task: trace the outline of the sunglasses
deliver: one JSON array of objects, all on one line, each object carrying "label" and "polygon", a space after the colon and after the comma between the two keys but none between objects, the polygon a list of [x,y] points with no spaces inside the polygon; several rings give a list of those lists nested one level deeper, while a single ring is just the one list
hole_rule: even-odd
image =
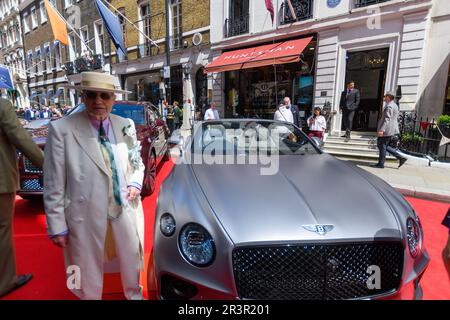
[{"label": "sunglasses", "polygon": [[106,92],[87,91],[86,91],[85,94],[86,98],[93,100],[95,100],[99,95],[102,100],[110,100],[113,96],[113,94]]}]

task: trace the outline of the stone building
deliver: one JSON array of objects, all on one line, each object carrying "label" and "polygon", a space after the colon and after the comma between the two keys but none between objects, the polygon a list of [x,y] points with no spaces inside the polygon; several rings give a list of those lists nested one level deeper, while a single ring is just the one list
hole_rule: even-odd
[{"label": "stone building", "polygon": [[[66,54],[65,48],[57,41],[54,38],[50,23],[48,19],[44,3],[42,0],[25,0],[20,3],[19,7],[22,24],[22,30],[24,42],[24,49],[27,73],[27,78],[29,90],[29,98],[31,106],[40,107],[56,104],[62,105],[69,104],[69,100],[66,92],[62,85],[68,82],[63,67],[63,60]],[[52,0],[53,6],[54,4],[61,13],[62,5],[62,0]]]},{"label": "stone building", "polygon": [[0,64],[3,64],[9,67],[11,74],[15,90],[9,90],[3,89],[2,96],[11,99],[16,108],[23,107],[29,103],[27,80],[27,73],[25,61],[25,56],[23,44],[23,38],[21,30],[21,22],[19,10],[19,4],[24,1],[20,0],[0,0]]}]

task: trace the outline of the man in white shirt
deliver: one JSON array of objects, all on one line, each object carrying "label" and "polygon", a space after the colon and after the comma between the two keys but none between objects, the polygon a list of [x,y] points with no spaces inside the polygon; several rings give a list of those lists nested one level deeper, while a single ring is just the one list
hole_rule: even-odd
[{"label": "man in white shirt", "polygon": [[281,103],[278,109],[275,113],[274,116],[274,120],[278,121],[282,121],[287,122],[294,123],[293,113],[291,111],[286,105],[282,104]]},{"label": "man in white shirt", "polygon": [[211,102],[210,108],[206,110],[204,118],[205,121],[210,120],[216,120],[220,119],[218,111],[216,108],[216,104],[213,102],[212,104]]}]

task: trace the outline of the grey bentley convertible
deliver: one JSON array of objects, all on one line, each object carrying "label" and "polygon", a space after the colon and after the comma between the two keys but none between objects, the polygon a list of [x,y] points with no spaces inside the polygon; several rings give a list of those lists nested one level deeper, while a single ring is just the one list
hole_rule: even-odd
[{"label": "grey bentley convertible", "polygon": [[153,270],[160,299],[261,299],[266,300],[323,299],[421,299],[420,280],[429,262],[429,257],[423,245],[423,233],[419,218],[405,199],[384,181],[353,165],[322,152],[317,144],[291,123],[249,119],[207,121],[197,124],[190,137],[174,139],[179,153],[176,165],[161,187],[158,198],[155,221]]}]

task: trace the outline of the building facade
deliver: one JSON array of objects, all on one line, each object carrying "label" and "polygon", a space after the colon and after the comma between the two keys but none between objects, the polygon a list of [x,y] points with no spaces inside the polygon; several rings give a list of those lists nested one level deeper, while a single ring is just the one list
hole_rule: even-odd
[{"label": "building facade", "polygon": [[[93,1],[89,0],[80,0],[76,1],[70,0],[63,0],[61,13],[70,25],[68,30],[69,42],[64,59],[65,72],[69,83],[73,85],[81,83],[81,72],[90,71],[104,72],[109,73],[111,69],[111,42],[109,37]],[[80,103],[80,98],[78,93],[74,90],[67,90],[66,95],[72,106],[75,106]],[[119,81],[116,86],[120,86]]]},{"label": "building facade", "polygon": [[[129,23],[124,23],[124,34],[125,44],[128,50],[126,57],[118,57],[117,62],[112,67],[112,73],[119,76],[125,89],[133,92],[126,97],[130,100],[142,100],[149,101],[158,106],[163,99],[168,99],[170,104],[177,100],[180,104],[190,99],[199,107],[206,105],[208,98],[208,84],[203,69],[210,59],[210,5],[208,1],[182,0],[157,0],[153,1],[113,0],[110,3],[136,25],[139,31]],[[168,17],[170,41],[170,72],[167,66],[166,23]],[[166,1],[169,9],[167,13],[166,6]]]},{"label": "building facade", "polygon": [[[63,58],[66,54],[66,48],[57,41],[54,38],[43,0],[23,0],[19,7],[22,24],[22,30],[24,42],[24,47],[29,93],[29,102],[32,107],[40,108],[51,105],[64,105],[69,104],[63,85],[67,83],[66,73],[63,69]],[[52,4],[61,12],[62,6],[61,0],[51,0]]]},{"label": "building facade", "polygon": [[3,89],[2,96],[11,99],[16,108],[24,107],[25,105],[29,103],[28,97],[27,74],[21,27],[21,22],[19,10],[19,4],[24,1],[20,0],[0,0],[0,63],[9,67],[11,74],[15,90],[9,90]]},{"label": "building facade", "polygon": [[449,68],[448,25],[450,19],[448,1],[430,0],[405,1],[401,0],[330,0],[326,1],[308,0],[273,0],[275,14],[273,24],[269,13],[264,5],[255,0],[224,0],[211,2],[211,61],[228,51],[255,48],[261,45],[276,44],[299,39],[311,39],[303,51],[299,62],[220,72],[210,74],[213,84],[213,98],[225,116],[252,115],[269,118],[273,116],[276,106],[284,95],[288,95],[306,117],[314,106],[323,106],[328,103],[335,114],[331,122],[331,133],[338,135],[343,124],[339,110],[339,100],[346,83],[351,80],[356,82],[356,87],[361,91],[361,105],[355,117],[354,130],[375,131],[377,120],[383,105],[382,98],[386,91],[401,92],[400,109],[404,111],[415,111],[427,116],[435,116],[449,111],[444,102]]}]

